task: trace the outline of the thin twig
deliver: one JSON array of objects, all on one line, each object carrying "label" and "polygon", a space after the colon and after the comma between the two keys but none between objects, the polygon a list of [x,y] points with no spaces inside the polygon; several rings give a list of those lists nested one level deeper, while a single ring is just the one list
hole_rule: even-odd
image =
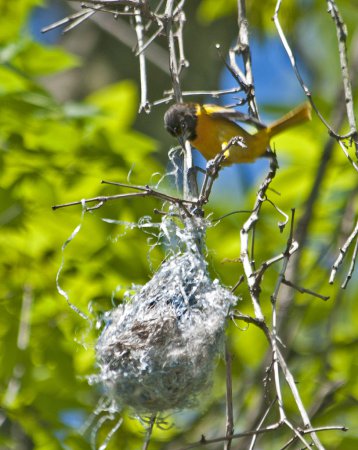
[{"label": "thin twig", "polygon": [[[330,284],[333,284],[335,278],[339,267],[342,263],[347,252],[352,243],[357,236],[358,234],[358,221],[353,231],[348,238],[340,250],[339,256],[337,258],[332,267],[331,273],[329,281]],[[354,257],[353,261],[355,260],[356,252],[355,250],[354,255]],[[354,265],[353,263],[353,267],[354,269]]]},{"label": "thin twig", "polygon": [[[304,429],[299,431],[300,434],[310,434],[310,435],[316,446],[320,450],[324,450],[324,449],[316,434],[316,429],[312,426],[307,412],[302,401],[294,379],[283,356],[277,346],[275,346],[275,355],[277,358],[277,362],[283,374],[290,389],[304,424]],[[253,324],[261,329],[264,333],[273,351],[273,346],[277,339],[273,335],[268,328],[265,322],[239,312],[235,311],[232,315],[233,318],[241,320],[247,323]],[[284,423],[292,429],[298,431],[285,417]],[[282,421],[278,423],[282,425]],[[338,429],[342,429],[339,426]],[[309,444],[307,448],[310,448]]]},{"label": "thin twig", "polygon": [[277,165],[276,159],[275,158],[271,160],[270,169],[264,181],[260,187],[257,195],[255,205],[253,211],[243,226],[240,232],[241,250],[241,255],[240,255],[248,285],[255,313],[255,317],[263,322],[264,318],[260,305],[259,298],[260,290],[251,261],[249,249],[249,234],[259,217],[259,212],[264,201],[266,192],[271,182],[276,175]]},{"label": "thin twig", "polygon": [[282,222],[278,222],[278,226],[281,232],[283,231],[288,222],[289,218],[289,216],[282,210],[271,200],[266,196],[266,201],[272,205],[276,210],[276,211],[284,217],[284,221]]},{"label": "thin twig", "polygon": [[146,430],[146,436],[143,445],[142,450],[148,450],[149,445],[153,429],[156,419],[156,413],[152,414],[149,420],[148,426]]},{"label": "thin twig", "polygon": [[[260,421],[257,427],[257,429],[260,429],[265,421],[271,409],[276,402],[277,401],[277,397],[273,399],[267,408]],[[257,440],[258,436],[257,434],[254,434],[250,443],[250,448],[249,446],[248,450],[253,450]]]},{"label": "thin twig", "polygon": [[[199,96],[201,95],[206,96],[210,96],[214,98],[218,98],[221,96],[239,92],[241,91],[241,88],[234,87],[236,88],[225,89],[221,90],[211,90],[205,91],[207,90],[189,91],[183,91],[182,94],[183,97],[192,96]],[[160,105],[164,103],[166,104],[173,100],[174,96],[173,90],[164,91],[164,97],[159,99],[152,102],[152,105],[155,106]]]},{"label": "thin twig", "polygon": [[[268,260],[263,262],[260,268],[255,272],[256,282],[260,283],[263,276],[265,272],[269,267],[275,263],[280,261],[285,258],[286,254],[286,252],[284,252]],[[289,255],[291,255],[295,252],[296,252],[299,247],[298,242],[294,241],[293,241],[290,248],[288,249]]]},{"label": "thin twig", "polygon": [[353,106],[353,100],[350,77],[348,69],[348,66],[346,50],[346,28],[339,14],[339,12],[333,0],[327,0],[328,6],[328,10],[336,24],[338,41],[339,41],[339,50],[345,98],[347,102],[347,110],[351,131],[347,136],[340,135],[324,118],[317,107],[314,101],[311,93],[304,81],[298,68],[296,60],[290,47],[280,23],[279,16],[282,0],[278,0],[276,4],[275,11],[273,18],[275,25],[281,41],[290,60],[291,65],[300,84],[304,92],[321,121],[322,121],[329,131],[330,135],[334,137],[339,141],[348,137],[351,137],[355,142],[357,158],[358,158],[358,137]]},{"label": "thin twig", "polygon": [[[99,450],[106,450],[110,441],[115,434],[123,423],[123,418],[121,417],[120,416],[115,424],[108,433],[105,438],[103,442],[99,448]],[[108,416],[110,420],[114,420],[114,417],[112,417],[112,412],[111,415]]]},{"label": "thin twig", "polygon": [[341,287],[344,289],[346,288],[349,282],[352,277],[355,266],[358,250],[358,239],[357,237],[353,252],[352,256],[351,261],[350,267],[346,277]]},{"label": "thin twig", "polygon": [[[165,15],[163,19],[167,38],[169,54],[169,66],[175,101],[178,103],[182,102],[182,96],[179,77],[179,73],[175,43],[175,36],[173,28],[173,16],[174,0],[168,0],[165,9]],[[196,185],[196,181],[192,171],[193,165],[191,145],[187,140],[183,149],[184,153],[183,166],[183,195],[184,199],[192,200],[193,198],[197,198],[197,194],[198,190]]]},{"label": "thin twig", "polygon": [[144,44],[143,21],[140,8],[135,10],[134,18],[135,20],[135,30],[137,38],[139,62],[140,72],[141,100],[140,101],[139,112],[143,111],[149,112],[150,108],[148,98],[147,76],[146,69],[146,58],[144,50],[143,51]]},{"label": "thin twig", "polygon": [[204,179],[201,188],[200,194],[198,200],[198,204],[200,207],[204,205],[208,202],[214,182],[218,175],[221,168],[221,164],[225,158],[225,153],[230,146],[233,145],[232,140],[221,152],[216,155],[214,159],[210,160],[207,164]]},{"label": "thin twig", "polygon": [[[237,42],[234,51],[238,54],[242,56],[245,69],[245,78],[247,89],[247,97],[249,108],[249,113],[257,118],[259,117],[258,110],[255,97],[254,89],[253,70],[252,72],[251,53],[249,43],[249,38],[248,21],[246,15],[246,0],[238,0],[238,33]],[[236,66],[235,65],[237,71],[237,64]]]},{"label": "thin twig", "polygon": [[240,433],[236,433],[229,437],[225,436],[211,439],[207,439],[203,435],[199,441],[186,447],[184,447],[177,450],[189,450],[205,445],[209,445],[215,443],[223,442],[229,440],[237,439],[249,436],[268,433],[276,430],[282,426],[282,424],[278,422],[268,426],[260,429],[252,430]]},{"label": "thin twig", "polygon": [[[283,402],[280,406],[280,385],[278,367],[279,366],[283,373],[289,386],[304,424],[306,428],[311,427],[310,419],[303,404],[298,390],[291,373],[284,358],[278,348],[277,343],[278,330],[277,329],[277,317],[276,310],[277,298],[280,287],[283,282],[287,270],[290,257],[290,250],[293,240],[293,233],[294,215],[295,211],[293,208],[292,213],[290,234],[288,240],[282,267],[280,274],[277,280],[274,292],[271,297],[272,305],[272,337],[271,341],[273,354],[274,367],[276,391],[278,396],[278,400],[280,409],[280,414],[281,420],[285,422],[294,432],[301,441],[305,443],[305,441],[297,430],[286,417],[283,407]],[[322,445],[316,434],[312,432],[311,437],[318,449],[324,450]],[[306,443],[308,449],[310,445]]]},{"label": "thin twig", "polygon": [[355,145],[356,158],[358,159],[358,137],[357,128],[354,110],[354,104],[353,95],[348,63],[346,42],[347,38],[347,29],[345,24],[342,19],[337,6],[334,0],[327,0],[328,12],[331,16],[335,24],[336,28],[341,69],[344,91],[347,114],[350,130],[350,136]]},{"label": "thin twig", "polygon": [[[291,373],[284,358],[279,350],[277,348],[277,355],[280,367],[285,377],[286,381],[289,386],[298,409],[302,418],[305,429],[313,429],[307,412],[304,406],[296,384],[294,378]],[[310,435],[316,447],[320,450],[325,450],[321,443],[316,434],[313,430]],[[307,447],[310,448],[310,446]]]},{"label": "thin twig", "polygon": [[183,97],[188,96],[198,96],[202,95],[206,96],[210,96],[214,98],[218,98],[223,95],[227,95],[237,93],[241,91],[241,87],[237,87],[233,88],[218,90],[205,90],[187,91],[183,91],[182,93]]},{"label": "thin twig", "polygon": [[186,17],[183,9],[181,7],[180,10],[177,16],[178,27],[176,33],[176,37],[178,42],[179,62],[179,74],[185,68],[189,67],[189,63],[185,56],[184,43],[184,37],[183,32],[184,24],[186,20]]},{"label": "thin twig", "polygon": [[234,293],[237,288],[243,283],[245,279],[244,275],[241,275],[239,279],[231,289],[231,292]]},{"label": "thin twig", "polygon": [[71,30],[95,14],[96,11],[92,8],[87,8],[79,11],[46,27],[42,28],[41,32],[44,33],[51,31],[63,25],[67,25],[63,30],[63,34]]},{"label": "thin twig", "polygon": [[315,292],[309,289],[299,286],[298,286],[285,278],[283,278],[282,283],[290,287],[291,287],[301,293],[306,293],[310,295],[321,299],[325,301],[328,301],[330,297],[329,296],[325,296],[321,294]]},{"label": "thin twig", "polygon": [[[237,433],[234,434],[228,438],[225,436],[217,438],[211,439],[207,439],[203,435],[200,440],[200,441],[179,449],[177,450],[191,450],[200,447],[204,445],[208,445],[225,441],[229,439],[237,439],[245,437],[259,435],[264,434],[275,431],[282,427],[284,423],[277,422],[273,424],[266,427],[248,431],[247,432]],[[297,429],[296,431],[301,437],[305,435],[311,435],[311,434],[323,431],[331,431],[335,430],[344,432],[348,430],[345,426],[333,425],[334,426],[313,427],[309,427],[306,429]],[[307,441],[303,439],[303,443],[307,446],[307,449],[313,448]],[[296,433],[294,439],[300,438]]]},{"label": "thin twig", "polygon": [[[295,211],[296,210],[292,209],[291,224],[289,237],[287,241],[286,249],[284,253],[283,264],[278,278],[276,284],[274,292],[271,297],[271,301],[273,305],[273,310],[275,310],[277,298],[280,287],[282,283],[285,278],[285,273],[286,273],[289,260],[293,252],[292,247],[294,242],[293,235],[294,219]],[[277,325],[273,325],[274,328]]]},{"label": "thin twig", "polygon": [[333,136],[338,136],[333,129],[321,114],[316,105],[312,97],[312,95],[309,89],[305,83],[298,68],[296,60],[288,42],[285,35],[280,23],[279,18],[279,14],[281,6],[282,0],[278,0],[276,4],[275,11],[273,18],[274,23],[281,41],[288,56],[292,67],[296,76],[304,92],[311,104],[316,113],[320,119],[324,124]]},{"label": "thin twig", "polygon": [[141,192],[127,193],[108,196],[99,196],[95,197],[53,206],[52,209],[56,210],[56,209],[83,204],[92,203],[96,203],[98,204],[90,209],[97,209],[102,206],[108,201],[110,201],[124,198],[141,197],[151,196],[171,203],[179,206],[183,209],[187,216],[191,216],[185,205],[195,205],[196,202],[185,200],[165,194],[161,192],[155,190],[148,186],[131,185],[123,183],[106,181],[102,181],[102,183],[109,184],[132,189],[140,191]]},{"label": "thin twig", "polygon": [[[346,427],[342,426],[328,426],[326,427],[315,427],[314,429],[310,429],[304,430],[305,434],[307,434],[313,432],[328,431],[333,430],[344,431],[344,432],[348,430]],[[282,448],[281,446],[280,450],[285,450],[289,447],[296,441],[297,441],[297,435],[294,435]]]},{"label": "thin twig", "polygon": [[[137,46],[137,37],[135,31],[128,23],[128,21],[124,20],[119,17],[115,20],[109,20],[108,15],[102,14],[96,14],[92,19],[100,29],[109,34],[123,44],[132,49]],[[170,73],[168,63],[168,51],[155,42],[151,42],[149,46],[145,50],[147,60],[157,67],[159,70],[167,75]]]},{"label": "thin twig", "polygon": [[158,29],[155,31],[151,37],[147,39],[145,43],[144,43],[140,49],[138,46],[138,49],[136,53],[135,52],[135,56],[138,56],[148,48],[163,31],[164,28],[163,25],[160,25]]},{"label": "thin twig", "polygon": [[173,90],[174,92],[175,101],[178,103],[182,102],[182,97],[180,85],[178,65],[177,61],[175,43],[173,25],[173,16],[174,0],[167,0],[165,11],[165,30],[168,42],[169,58],[169,65]]},{"label": "thin twig", "polygon": [[[287,427],[291,429],[297,439],[298,439],[306,446],[303,448],[308,450],[312,448],[312,446],[303,436],[302,432],[296,427],[292,425],[290,421],[286,418],[284,421]],[[324,450],[323,448],[322,446],[322,450]]]},{"label": "thin twig", "polygon": [[340,146],[344,154],[349,162],[358,173],[358,167],[357,163],[353,160],[349,153],[348,153],[346,144],[342,139],[338,139],[338,143]]},{"label": "thin twig", "polygon": [[226,435],[229,439],[225,442],[224,446],[224,450],[231,450],[231,444],[232,440],[229,438],[234,434],[233,416],[233,412],[232,389],[232,356],[229,350],[228,345],[228,341],[225,344],[225,351],[226,373]]}]

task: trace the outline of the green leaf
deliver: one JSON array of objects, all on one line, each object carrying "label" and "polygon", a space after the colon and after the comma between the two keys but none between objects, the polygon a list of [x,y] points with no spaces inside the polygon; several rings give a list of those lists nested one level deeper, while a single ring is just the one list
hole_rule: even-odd
[{"label": "green leaf", "polygon": [[58,47],[47,47],[36,42],[28,41],[26,45],[13,57],[11,62],[14,67],[30,76],[40,76],[55,73],[75,67],[79,65],[79,58]]},{"label": "green leaf", "polygon": [[30,82],[24,77],[11,69],[6,67],[0,66],[0,96],[6,94],[24,91],[29,88]]},{"label": "green leaf", "polygon": [[197,11],[198,17],[203,23],[210,23],[221,18],[231,14],[235,13],[237,5],[237,0],[202,0]]},{"label": "green leaf", "polygon": [[136,86],[131,80],[126,80],[103,88],[88,96],[86,100],[89,104],[97,106],[101,111],[101,115],[95,120],[99,127],[103,127],[117,131],[128,128],[133,122],[137,113],[137,105],[138,99]]},{"label": "green leaf", "polygon": [[19,34],[28,18],[29,13],[30,13],[34,6],[39,6],[44,2],[41,0],[15,0],[17,1],[0,0],[0,15],[1,19],[0,36],[0,45],[7,42],[12,39],[16,38]]}]

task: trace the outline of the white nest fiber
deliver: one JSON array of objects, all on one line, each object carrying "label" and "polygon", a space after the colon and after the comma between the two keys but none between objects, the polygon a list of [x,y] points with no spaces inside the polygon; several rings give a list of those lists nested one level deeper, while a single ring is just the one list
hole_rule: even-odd
[{"label": "white nest fiber", "polygon": [[208,386],[217,355],[221,351],[225,329],[225,322],[230,306],[237,300],[229,291],[221,286],[217,280],[213,281],[209,278],[205,260],[198,251],[187,250],[166,260],[148,283],[135,293],[129,301],[121,305],[110,313],[108,324],[99,339],[96,349],[100,374],[95,378],[105,386],[108,396],[113,399],[121,406],[131,406],[138,414],[143,414],[183,408],[192,405],[198,397],[198,393]]}]

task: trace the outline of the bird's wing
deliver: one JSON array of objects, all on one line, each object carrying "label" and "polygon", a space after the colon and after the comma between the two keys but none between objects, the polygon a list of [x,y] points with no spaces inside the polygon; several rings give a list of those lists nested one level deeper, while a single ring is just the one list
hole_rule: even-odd
[{"label": "bird's wing", "polygon": [[203,107],[207,114],[213,117],[218,117],[225,118],[232,121],[236,121],[249,124],[254,126],[258,129],[266,128],[267,126],[254,117],[243,113],[236,110],[232,108],[227,108],[212,104],[204,104]]}]

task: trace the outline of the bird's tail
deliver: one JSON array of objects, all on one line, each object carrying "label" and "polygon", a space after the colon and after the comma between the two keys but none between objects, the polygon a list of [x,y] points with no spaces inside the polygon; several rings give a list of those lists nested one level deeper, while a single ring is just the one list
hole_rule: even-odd
[{"label": "bird's tail", "polygon": [[306,121],[311,120],[311,105],[307,102],[292,110],[282,117],[270,125],[266,128],[266,132],[270,135],[270,138],[290,128],[300,124]]}]

